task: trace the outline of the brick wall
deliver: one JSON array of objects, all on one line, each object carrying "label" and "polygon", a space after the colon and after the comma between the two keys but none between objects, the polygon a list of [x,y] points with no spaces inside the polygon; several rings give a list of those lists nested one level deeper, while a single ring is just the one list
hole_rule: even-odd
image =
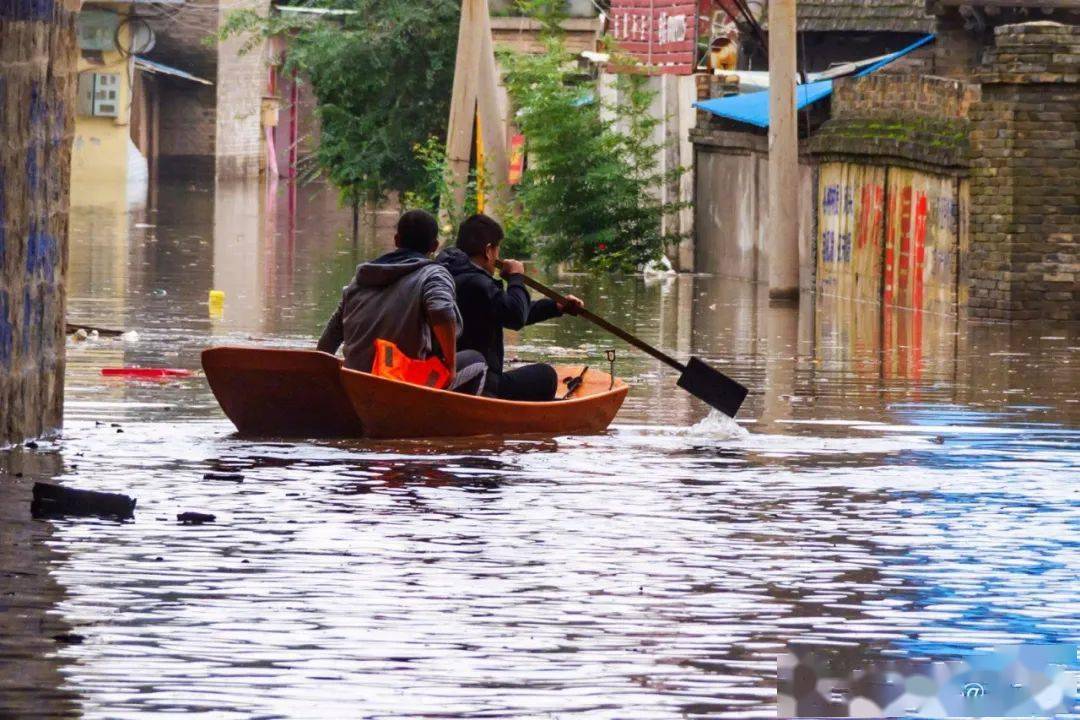
[{"label": "brick wall", "polygon": [[926,117],[959,119],[967,117],[970,106],[977,96],[977,87],[957,80],[923,75],[912,75],[876,73],[867,76],[841,78],[835,81],[832,102],[832,118],[842,118],[856,116],[864,117],[913,114]]},{"label": "brick wall", "polygon": [[[163,77],[160,81],[159,169],[164,176],[196,177],[212,173],[216,136],[216,87],[200,85],[185,81]],[[217,52],[215,47],[206,44],[205,39],[218,30],[218,11],[216,3],[187,3],[147,17],[156,34],[157,40],[150,57],[155,60],[216,82],[217,76]]]},{"label": "brick wall", "polygon": [[937,37],[932,46],[934,55],[934,74],[954,78],[970,80],[974,69],[979,65],[984,48],[989,43],[986,34],[969,29],[957,9],[951,8],[937,15],[935,33]]},{"label": "brick wall", "polygon": [[67,252],[69,187],[76,58],[74,12],[60,2],[0,2],[0,155],[0,444],[44,433],[58,427],[62,418],[64,358],[64,280]]},{"label": "brick wall", "polygon": [[865,162],[899,166],[938,174],[965,175],[969,164],[969,123],[967,118],[971,105],[978,96],[978,86],[958,80],[922,75],[900,75],[877,73],[866,76],[836,79],[831,104],[831,117],[810,140],[808,149],[822,161]]},{"label": "brick wall", "polygon": [[999,26],[996,31],[996,44],[976,78],[982,82],[982,98],[971,109],[973,157],[969,308],[973,316],[1003,319],[1050,318],[1080,320],[1080,122],[1080,27],[1041,23]]},{"label": "brick wall", "polygon": [[230,12],[243,8],[253,8],[267,12],[270,0],[208,0],[200,3],[189,3],[153,16],[152,24],[159,38],[151,58],[214,81],[214,86],[204,86],[177,80],[162,81],[160,165],[165,175],[195,176],[216,173],[224,178],[258,174],[261,152],[261,100],[267,85],[266,53],[261,45],[244,54],[238,53],[245,40],[236,38],[209,45],[206,40],[216,34]]},{"label": "brick wall", "polygon": [[[240,177],[258,174],[261,151],[261,98],[267,92],[268,76],[265,45],[261,43],[245,53],[239,52],[247,38],[231,38],[218,44],[218,79],[217,83],[216,150],[217,173],[219,177]],[[269,0],[219,0],[219,22],[224,22],[229,13],[241,9],[254,9],[264,14],[269,12]]]}]

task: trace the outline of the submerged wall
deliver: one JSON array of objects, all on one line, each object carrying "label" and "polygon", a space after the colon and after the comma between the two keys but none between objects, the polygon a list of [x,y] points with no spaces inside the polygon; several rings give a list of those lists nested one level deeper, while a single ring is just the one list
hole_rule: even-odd
[{"label": "submerged wall", "polygon": [[[690,136],[694,145],[695,197],[693,225],[694,241],[693,247],[694,271],[758,282],[767,282],[769,246],[766,235],[768,208],[768,161],[767,140],[763,135],[706,128],[693,129]],[[814,167],[805,156],[800,161],[799,186],[799,244],[800,288],[813,288],[814,269],[813,252],[814,220]]]},{"label": "submerged wall", "polygon": [[819,292],[922,311],[954,313],[963,295],[961,265],[966,254],[968,145],[968,110],[978,92],[964,81],[929,76],[876,74],[836,81],[831,116],[810,141],[811,152],[822,163],[819,175],[817,206],[817,275]]},{"label": "submerged wall", "polygon": [[0,172],[0,444],[42,434],[58,427],[62,417],[64,358],[65,271],[67,258],[69,181],[77,57],[74,11],[60,2],[34,2],[0,3]]}]

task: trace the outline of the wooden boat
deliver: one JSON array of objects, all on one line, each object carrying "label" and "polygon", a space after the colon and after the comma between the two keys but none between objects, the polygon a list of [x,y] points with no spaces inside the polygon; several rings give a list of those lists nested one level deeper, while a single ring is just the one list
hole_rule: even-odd
[{"label": "wooden boat", "polygon": [[240,347],[218,347],[204,350],[201,357],[208,382],[223,411],[241,434],[255,436],[300,437],[357,437],[363,434],[359,420],[343,390],[340,379],[342,363],[338,357],[317,351]]},{"label": "wooden boat", "polygon": [[[472,396],[400,382],[345,368],[339,358],[319,351],[231,347],[205,349],[201,360],[210,386],[223,410],[242,435],[283,437],[360,437],[385,439],[522,434],[577,434],[603,431],[611,423],[626,397],[629,386],[603,372],[589,368],[573,396],[550,402],[519,402]],[[568,379],[579,376],[583,366],[556,366],[561,381],[559,395],[565,396]]]}]

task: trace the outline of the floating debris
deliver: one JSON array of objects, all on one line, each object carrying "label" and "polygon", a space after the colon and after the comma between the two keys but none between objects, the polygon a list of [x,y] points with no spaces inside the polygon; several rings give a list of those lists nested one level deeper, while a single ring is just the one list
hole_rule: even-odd
[{"label": "floating debris", "polygon": [[69,488],[48,483],[36,482],[33,488],[33,499],[31,505],[31,515],[36,518],[66,516],[96,516],[123,519],[131,518],[136,504],[136,499],[127,495]]},{"label": "floating debris", "polygon": [[189,525],[194,525],[212,522],[216,521],[216,515],[189,511],[177,514],[177,520],[182,524]]},{"label": "floating debris", "polygon": [[208,480],[212,480],[236,482],[243,482],[244,476],[239,473],[215,472],[205,472],[202,479]]}]

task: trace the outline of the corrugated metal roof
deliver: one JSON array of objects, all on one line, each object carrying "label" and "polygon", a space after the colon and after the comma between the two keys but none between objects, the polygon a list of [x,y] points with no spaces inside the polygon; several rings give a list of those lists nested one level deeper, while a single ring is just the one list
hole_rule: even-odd
[{"label": "corrugated metal roof", "polygon": [[211,81],[199,77],[189,73],[137,55],[134,62],[137,69],[156,74],[166,75],[183,79],[206,85],[214,85]]},{"label": "corrugated metal roof", "polygon": [[[694,107],[708,111],[715,115],[765,128],[769,127],[769,91],[759,91],[750,93],[708,100],[694,103]],[[833,79],[827,79],[800,85],[796,87],[796,108],[801,109],[830,95],[833,89]],[[927,35],[909,46],[886,56],[877,62],[855,73],[857,77],[874,72],[901,57],[932,41],[935,35]]]}]

